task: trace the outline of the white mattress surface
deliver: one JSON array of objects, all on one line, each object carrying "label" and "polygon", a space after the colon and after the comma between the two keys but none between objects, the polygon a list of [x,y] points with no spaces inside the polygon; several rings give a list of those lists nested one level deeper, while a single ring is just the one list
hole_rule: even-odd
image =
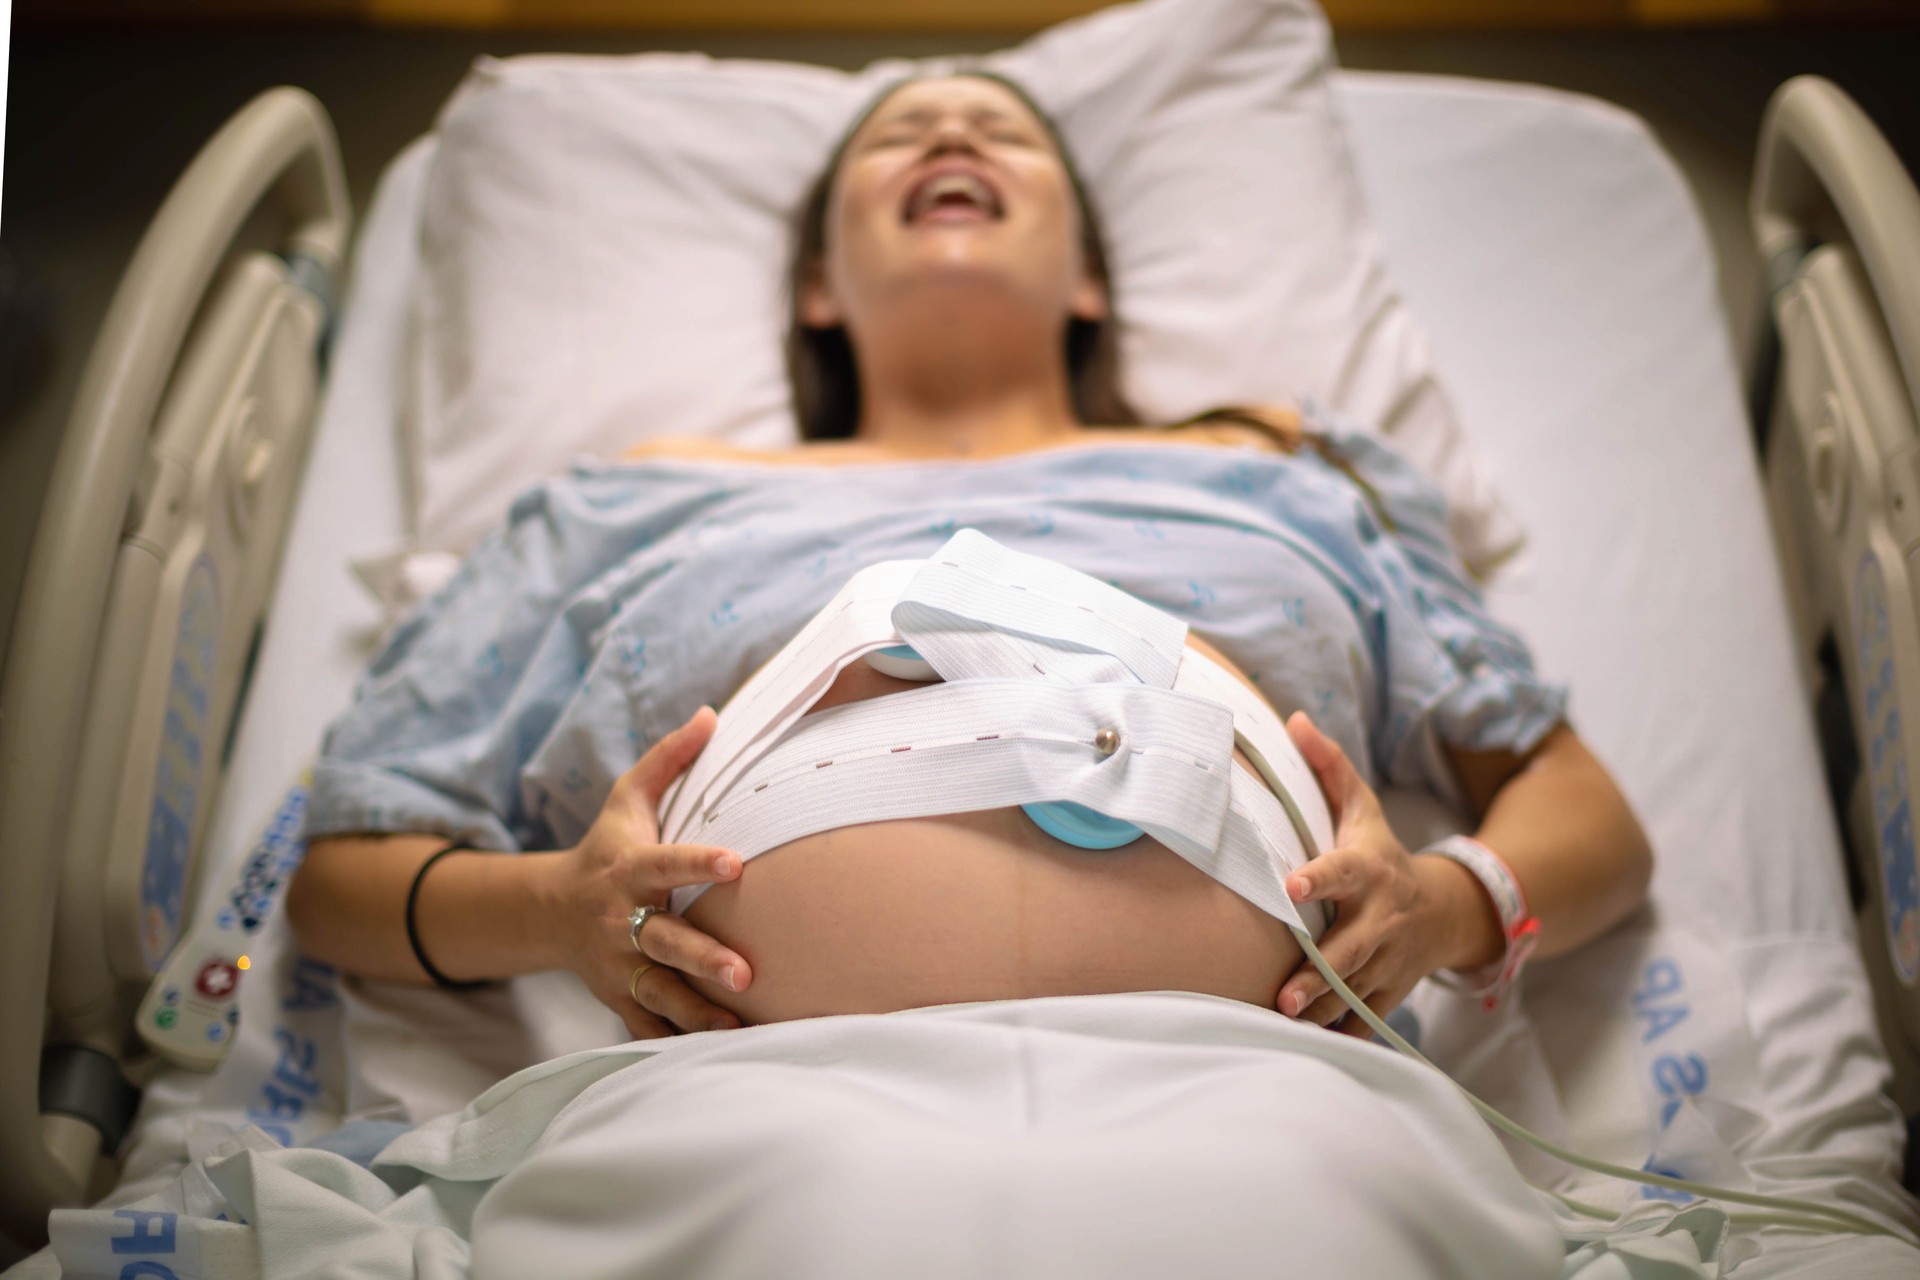
[{"label": "white mattress surface", "polygon": [[[1706,241],[1678,174],[1635,119],[1585,99],[1511,86],[1344,73],[1339,90],[1392,267],[1431,334],[1439,364],[1490,468],[1532,536],[1528,556],[1495,585],[1497,607],[1531,639],[1546,673],[1572,682],[1574,725],[1614,771],[1653,837],[1659,863],[1652,907],[1641,925],[1581,955],[1535,969],[1524,1013],[1488,1018],[1432,993],[1420,997],[1432,1051],[1498,1107],[1600,1154],[1640,1163],[1665,1103],[1684,1104],[1687,1147],[1652,1159],[1730,1161],[1727,1176],[1908,1215],[1894,1187],[1900,1138],[1844,903],[1834,827],[1825,805]],[[395,429],[415,247],[413,215],[433,144],[423,139],[394,163],[368,217],[328,399],[227,788],[213,826],[214,849],[233,862],[311,752],[368,655],[379,612],[348,573],[347,560],[390,544],[402,529]],[[366,989],[349,997],[350,1108],[426,1116],[450,1109],[521,1064],[613,1038],[618,1024],[569,981],[547,975],[466,1000],[429,991]],[[127,1190],[223,1129],[217,1122],[246,1107],[273,1047],[236,1055],[211,1082],[171,1075],[151,1090]],[[258,1028],[292,1018],[266,982],[243,990],[243,1018]],[[1417,800],[1397,797],[1396,823],[1410,845],[1442,819]],[[1848,1262],[1852,1274],[1910,1274],[1900,1256],[1864,1246]],[[1756,1257],[1740,1274],[1791,1274],[1799,1254]],[[1695,1058],[1712,1083],[1690,1091]],[[1556,1176],[1521,1156],[1529,1176]]]}]

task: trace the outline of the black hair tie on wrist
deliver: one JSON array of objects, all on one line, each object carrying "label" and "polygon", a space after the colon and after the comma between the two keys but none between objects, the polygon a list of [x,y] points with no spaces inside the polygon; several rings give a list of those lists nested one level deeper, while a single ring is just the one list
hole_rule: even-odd
[{"label": "black hair tie on wrist", "polygon": [[454,980],[447,977],[436,968],[426,956],[418,933],[415,915],[418,896],[426,873],[440,859],[452,853],[463,851],[479,851],[469,844],[456,842],[439,849],[423,862],[415,874],[406,900],[405,919],[407,935],[415,958],[421,968],[439,988],[453,990],[470,990],[492,985],[488,980]]}]

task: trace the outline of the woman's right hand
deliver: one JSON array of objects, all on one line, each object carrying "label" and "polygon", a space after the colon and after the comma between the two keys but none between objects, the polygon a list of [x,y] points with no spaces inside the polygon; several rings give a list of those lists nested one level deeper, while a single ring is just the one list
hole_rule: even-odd
[{"label": "woman's right hand", "polygon": [[[695,974],[736,992],[745,989],[752,977],[747,961],[666,908],[671,889],[687,885],[730,881],[741,873],[742,859],[732,851],[704,846],[659,844],[658,805],[672,781],[696,759],[711,737],[718,716],[703,706],[688,722],[659,741],[615,783],[597,819],[578,845],[559,854],[541,895],[557,965],[576,973],[601,1002],[619,1014],[633,1038],[653,1038],[685,1031],[729,1029],[743,1025],[736,1016],[693,991],[681,974]],[[646,904],[662,908],[640,931],[644,954],[636,954],[628,931],[631,911]],[[635,982],[634,973],[651,963]]]}]

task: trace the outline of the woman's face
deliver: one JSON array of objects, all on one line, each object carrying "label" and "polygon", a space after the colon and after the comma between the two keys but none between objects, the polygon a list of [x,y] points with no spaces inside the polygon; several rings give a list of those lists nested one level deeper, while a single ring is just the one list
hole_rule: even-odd
[{"label": "woman's face", "polygon": [[818,328],[845,326],[853,338],[902,317],[901,304],[938,303],[937,314],[952,320],[975,308],[984,316],[1011,303],[1048,322],[1105,317],[1105,292],[1088,271],[1080,245],[1079,213],[1071,182],[1046,128],[1013,92],[984,78],[956,77],[912,82],[893,93],[862,123],[844,150],[827,211],[825,254],[809,273],[800,302],[803,322]]}]

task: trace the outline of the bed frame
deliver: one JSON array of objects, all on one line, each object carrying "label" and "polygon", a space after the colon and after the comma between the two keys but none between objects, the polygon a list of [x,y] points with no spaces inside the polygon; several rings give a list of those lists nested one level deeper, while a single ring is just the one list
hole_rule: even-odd
[{"label": "bed frame", "polygon": [[[141,243],[97,339],[45,504],[0,682],[0,1013],[16,1033],[0,1040],[0,1223],[23,1246],[43,1242],[49,1208],[86,1202],[105,1189],[147,1065],[129,1025],[140,995],[180,932],[297,485],[324,370],[332,296],[350,225],[336,142],[323,110],[304,92],[279,88],[252,102],[212,140],[179,181]],[[1920,1114],[1920,994],[1902,948],[1920,921],[1898,879],[1915,858],[1905,760],[1920,762],[1920,611],[1907,559],[1920,544],[1920,197],[1869,120],[1830,83],[1801,77],[1776,94],[1763,130],[1752,212],[1769,271],[1770,341],[1757,364],[1754,417],[1804,664],[1849,845],[1863,943],[1906,1113]]]},{"label": "bed frame", "polygon": [[[1800,76],[1777,90],[1766,115],[1751,201],[1752,225],[1766,271],[1767,310],[1754,376],[1752,414],[1808,692],[1815,707],[1830,791],[1847,849],[1849,883],[1884,1040],[1895,1071],[1895,1097],[1910,1120],[1920,1114],[1920,884],[1916,884],[1915,801],[1907,762],[1920,767],[1920,451],[1920,195],[1894,153],[1857,105],[1829,81]],[[1908,1186],[1915,1182],[1910,1144]]]},{"label": "bed frame", "polygon": [[95,341],[48,488],[0,677],[0,1026],[0,1205],[0,1225],[22,1246],[41,1243],[51,1207],[88,1202],[104,1189],[147,1068],[130,1025],[140,995],[178,936],[278,562],[322,383],[334,281],[349,237],[350,215],[336,140],[328,116],[308,93],[283,87],[256,98],[212,139],[179,179],[137,248]]}]

